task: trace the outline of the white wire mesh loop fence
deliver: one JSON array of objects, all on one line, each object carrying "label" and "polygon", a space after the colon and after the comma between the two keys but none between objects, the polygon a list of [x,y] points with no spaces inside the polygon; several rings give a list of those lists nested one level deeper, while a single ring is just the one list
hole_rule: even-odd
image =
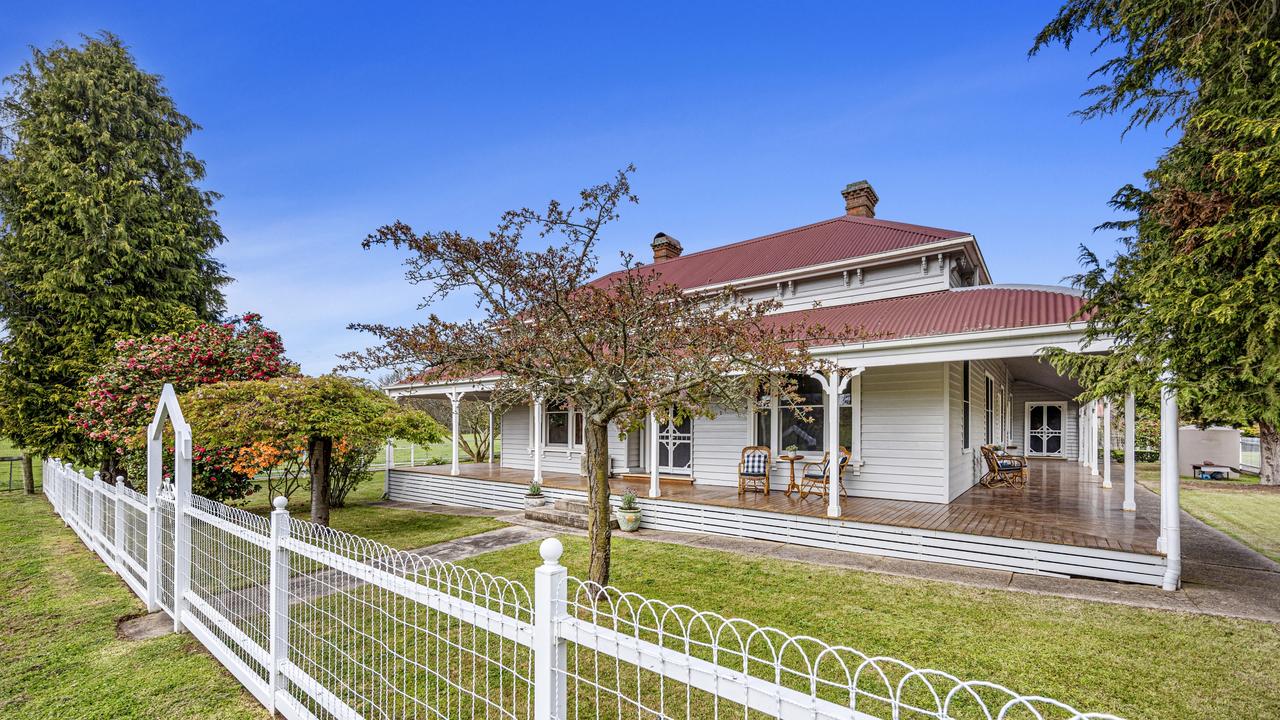
[{"label": "white wire mesh loop fence", "polygon": [[392,548],[360,537],[289,517],[280,502],[269,519],[164,485],[149,495],[78,472],[68,464],[46,460],[44,491],[60,516],[148,605],[165,609],[266,706],[288,718],[465,718],[471,720],[620,720],[658,718],[712,718],[1010,720],[1116,720],[1112,715],[1082,712],[1050,698],[1019,694],[994,683],[973,681],[734,618],[656,600],[571,577],[560,563],[560,541],[544,540],[532,592],[522,583]]}]

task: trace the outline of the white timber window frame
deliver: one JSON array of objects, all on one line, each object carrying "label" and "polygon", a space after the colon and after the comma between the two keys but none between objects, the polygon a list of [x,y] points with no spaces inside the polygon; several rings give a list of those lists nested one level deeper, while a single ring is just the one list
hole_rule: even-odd
[{"label": "white timber window frame", "polygon": [[[862,459],[861,407],[862,403],[862,374],[860,368],[852,374],[838,397],[836,414],[841,446],[849,450],[852,458],[851,466],[858,467]],[[751,417],[747,440],[749,444],[767,446],[775,458],[782,450],[781,430],[784,405],[777,395],[761,393],[753,403],[750,409]],[[826,450],[826,440],[830,433],[825,424],[831,401],[824,389],[822,404],[809,404],[802,406],[809,408],[811,420],[821,422],[821,432],[822,448],[815,450],[798,449],[796,453],[807,460],[820,458]],[[848,432],[848,444],[844,445],[846,428]]]},{"label": "white timber window frame", "polygon": [[[806,375],[797,375],[792,378],[798,383],[809,385],[809,389],[815,391],[805,395],[818,395],[821,399],[817,402],[808,401],[792,405],[782,402],[779,396],[771,394],[766,398],[762,395],[754,405],[753,410],[751,437],[753,444],[764,445],[769,448],[775,458],[787,443],[782,437],[783,417],[799,408],[806,408],[808,417],[807,426],[816,431],[813,435],[817,447],[797,447],[797,454],[807,459],[820,458],[826,449],[828,432],[827,423],[829,399],[818,380]],[[768,439],[760,437],[765,428],[759,419],[762,415],[767,415]]]},{"label": "white timber window frame", "polygon": [[[547,404],[543,410],[543,441],[544,447],[564,450],[567,453],[573,451],[582,451],[585,441],[585,421],[584,412],[576,408],[572,401],[559,404]],[[563,423],[564,440],[552,440],[552,433],[559,430]]]}]

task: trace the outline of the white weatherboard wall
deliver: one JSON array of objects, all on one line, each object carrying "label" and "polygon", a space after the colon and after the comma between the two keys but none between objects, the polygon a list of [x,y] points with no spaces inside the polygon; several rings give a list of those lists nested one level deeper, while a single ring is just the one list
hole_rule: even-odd
[{"label": "white weatherboard wall", "polygon": [[[743,447],[751,444],[751,416],[745,412],[733,412],[722,409],[713,419],[698,418],[693,421],[693,478],[699,484],[737,486],[737,467]],[[785,476],[780,481],[779,472],[775,468],[770,486],[785,490],[786,484]]]},{"label": "white weatherboard wall", "polygon": [[945,452],[945,419],[942,406],[943,380],[941,363],[869,368],[862,375],[862,448],[864,464],[859,476],[845,478],[846,490],[853,496],[937,502],[945,502],[946,457]]},{"label": "white weatherboard wall", "polygon": [[[1004,363],[998,360],[976,360],[969,363],[970,380],[969,395],[969,449],[963,448],[963,398],[964,362],[947,362],[945,375],[947,383],[945,404],[948,416],[947,461],[948,466],[946,496],[942,500],[949,502],[977,484],[984,472],[979,447],[986,443],[986,378],[991,377],[994,383],[993,404],[999,405],[1002,388],[1004,397],[1009,397],[1010,391],[1009,373]],[[1001,409],[993,406],[994,418],[991,438],[994,443],[1000,439]]]},{"label": "white weatherboard wall", "polygon": [[[844,481],[848,496],[939,502],[945,501],[946,483],[945,424],[941,406],[942,389],[941,364],[869,368],[862,376],[862,444],[864,464],[859,474],[847,471]],[[752,443],[752,422],[750,413],[744,412],[723,412],[712,419],[697,419],[694,424],[694,479],[700,485],[737,486],[737,466],[742,448]],[[785,462],[777,462],[771,476],[771,489],[782,491],[787,485],[789,469]],[[841,423],[848,423],[849,408],[842,408]],[[797,475],[802,467],[797,463]]]},{"label": "white weatherboard wall", "polygon": [[922,271],[922,264],[919,258],[894,264],[863,269],[861,284],[853,270],[849,271],[847,281],[843,272],[801,279],[776,285],[741,291],[742,296],[757,300],[773,298],[781,302],[780,312],[809,309],[817,302],[829,306],[945,290],[950,286],[948,276],[940,270],[935,254],[925,256],[928,261],[927,271]]},{"label": "white weatherboard wall", "polygon": [[[1021,453],[1028,451],[1026,432],[1026,402],[1062,402],[1066,404],[1064,420],[1063,458],[1071,460],[1078,459],[1078,435],[1079,431],[1078,412],[1079,404],[1063,393],[1038,385],[1023,381],[1015,381],[1012,386],[1013,390],[1013,400],[1011,443],[1018,445]],[[1123,447],[1123,435],[1118,435],[1113,437],[1113,444],[1117,447]],[[1116,404],[1120,417],[1123,413],[1123,399]],[[1113,427],[1113,436],[1117,429]]]},{"label": "white weatherboard wall", "polygon": [[[500,465],[507,468],[529,470],[533,469],[533,455],[531,451],[531,409],[527,404],[510,408],[503,414],[500,427],[501,447]],[[543,471],[576,474],[581,474],[582,448],[577,446],[571,449],[561,446],[543,446]],[[609,451],[614,469],[626,468],[626,442],[619,439],[616,427],[611,424],[609,434]]]}]

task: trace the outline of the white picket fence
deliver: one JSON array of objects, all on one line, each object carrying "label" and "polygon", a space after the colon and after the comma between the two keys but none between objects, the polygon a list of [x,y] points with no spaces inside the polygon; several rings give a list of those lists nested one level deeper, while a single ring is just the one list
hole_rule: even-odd
[{"label": "white picket fence", "polygon": [[1242,437],[1240,439],[1240,455],[1239,464],[1241,468],[1254,472],[1256,472],[1260,469],[1261,461],[1260,437]]},{"label": "white picket fence", "polygon": [[1080,712],[1050,698],[1020,695],[1001,686],[926,669],[681,605],[673,605],[570,577],[560,563],[560,541],[544,540],[532,592],[522,583],[394,549],[360,537],[290,518],[280,501],[269,519],[165,486],[151,500],[118,482],[110,484],[53,459],[44,464],[44,491],[61,518],[153,609],[165,609],[178,629],[190,632],[264,705],[288,718],[461,718],[553,720],[754,717],[799,719],[959,718],[1115,718],[1105,714]]}]

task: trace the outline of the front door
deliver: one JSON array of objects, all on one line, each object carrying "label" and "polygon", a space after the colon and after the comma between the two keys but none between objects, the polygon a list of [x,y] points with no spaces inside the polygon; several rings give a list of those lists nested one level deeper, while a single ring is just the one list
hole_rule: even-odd
[{"label": "front door", "polygon": [[1061,457],[1064,453],[1066,403],[1026,403],[1026,426],[1027,430],[1026,451],[1027,456],[1040,456]]},{"label": "front door", "polygon": [[677,424],[669,421],[659,426],[658,439],[658,468],[660,473],[691,475],[692,461],[692,418],[687,418]]}]

